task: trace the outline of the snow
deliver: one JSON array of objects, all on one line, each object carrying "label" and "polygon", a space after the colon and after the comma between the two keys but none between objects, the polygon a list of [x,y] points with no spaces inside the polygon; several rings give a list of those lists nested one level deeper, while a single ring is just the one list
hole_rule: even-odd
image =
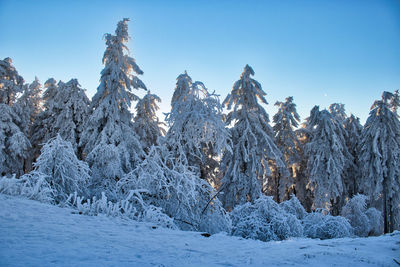
[{"label": "snow", "polygon": [[265,242],[228,236],[227,234],[217,234],[207,238],[196,232],[189,232],[160,228],[153,229],[151,224],[103,216],[87,216],[78,214],[73,210],[11,196],[0,194],[0,266],[150,266],[243,266],[247,265],[260,266],[302,265],[313,266],[398,266],[394,260],[400,261],[400,232],[395,232],[384,236],[364,238],[349,238],[325,240],[317,240],[300,238],[283,241]]}]

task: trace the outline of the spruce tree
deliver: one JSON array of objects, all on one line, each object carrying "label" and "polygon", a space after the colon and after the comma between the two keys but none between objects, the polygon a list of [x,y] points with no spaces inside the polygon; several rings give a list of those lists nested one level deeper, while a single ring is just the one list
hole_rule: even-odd
[{"label": "spruce tree", "polygon": [[232,152],[228,151],[224,156],[222,162],[222,170],[224,174],[222,181],[221,189],[223,192],[221,199],[225,207],[229,209],[233,209],[235,205],[242,204],[248,201],[253,201],[260,197],[262,193],[263,184],[271,174],[271,168],[277,167],[283,172],[287,172],[282,153],[274,143],[274,135],[272,127],[269,124],[269,116],[257,100],[266,105],[265,93],[262,89],[261,84],[252,78],[254,71],[249,65],[246,65],[240,79],[234,83],[232,91],[227,97],[223,103],[229,110],[233,108],[227,117],[226,123],[234,126],[230,129],[233,146]]},{"label": "spruce tree", "polygon": [[134,59],[126,54],[127,50],[126,44],[129,39],[127,23],[130,19],[124,19],[118,23],[115,35],[109,34],[105,35],[106,43],[107,47],[103,59],[105,66],[101,73],[101,82],[92,100],[92,106],[93,112],[90,116],[81,137],[80,144],[83,148],[83,155],[91,168],[94,178],[94,182],[93,186],[98,194],[102,191],[112,191],[115,184],[121,177],[132,170],[141,159],[144,153],[140,143],[132,127],[132,115],[130,112],[131,102],[139,98],[131,92],[134,89],[142,89],[147,90],[144,84],[135,74],[143,74],[142,70],[138,67]]},{"label": "spruce tree", "polygon": [[25,134],[20,127],[22,124],[21,118],[15,111],[14,105],[16,101],[17,94],[22,92],[24,81],[12,64],[12,60],[9,58],[5,58],[4,60],[0,60],[0,141],[0,176],[10,176],[14,174],[18,177],[24,173],[24,163],[29,155],[30,143]]},{"label": "spruce tree", "polygon": [[148,152],[151,146],[156,145],[159,137],[165,135],[166,131],[163,127],[165,123],[159,121],[156,113],[159,108],[157,104],[161,102],[161,100],[157,95],[151,94],[149,90],[148,92],[143,98],[139,100],[136,106],[136,115],[134,119],[133,128],[138,136],[144,150]]},{"label": "spruce tree", "polygon": [[396,112],[399,101],[397,93],[383,92],[381,100],[375,101],[371,108],[370,114],[362,132],[359,148],[359,160],[361,168],[361,180],[359,186],[360,190],[370,198],[374,207],[381,211],[384,219],[384,229],[385,233],[395,230],[400,230],[400,167],[400,123]]},{"label": "spruce tree", "polygon": [[358,192],[357,185],[359,179],[361,175],[360,171],[360,167],[358,160],[359,150],[358,152],[358,147],[360,140],[360,138],[363,127],[360,123],[359,118],[352,114],[344,120],[344,128],[347,134],[345,138],[348,150],[353,157],[353,161],[348,161],[347,164],[346,170],[343,177],[344,182],[347,196],[351,198]]},{"label": "spruce tree", "polygon": [[170,127],[166,135],[165,140],[169,147],[174,153],[177,160],[188,166],[201,178],[215,185],[219,183],[216,176],[219,164],[218,158],[227,147],[229,150],[229,133],[222,119],[222,108],[218,96],[209,92],[202,82],[193,82],[186,72],[178,76],[176,88],[171,102],[172,110],[167,116],[166,120]]},{"label": "spruce tree", "polygon": [[[39,156],[42,145],[48,142],[52,138],[56,136],[54,128],[56,118],[55,114],[58,110],[55,102],[59,87],[58,86],[57,81],[53,78],[49,78],[44,84],[45,91],[43,92],[42,99],[43,105],[43,109],[38,115],[32,126],[32,133],[30,139],[32,146],[32,152],[35,159]],[[63,84],[60,80],[59,84]]]},{"label": "spruce tree", "polygon": [[[278,111],[273,117],[274,126],[273,127],[275,134],[275,138],[277,146],[281,149],[287,166],[289,167],[290,177],[282,179],[279,184],[280,184],[279,193],[280,199],[288,198],[290,194],[293,189],[294,182],[292,178],[294,177],[296,167],[299,163],[300,159],[298,148],[298,142],[295,130],[299,125],[300,117],[297,112],[296,108],[296,104],[293,103],[293,97],[288,97],[285,102],[281,102],[277,101],[274,105],[279,107]],[[277,177],[278,180],[280,177]]]},{"label": "spruce tree", "polygon": [[346,166],[346,161],[352,161],[353,159],[347,148],[344,137],[344,129],[332,115],[326,110],[319,111],[318,108],[314,108],[311,114],[309,123],[311,128],[311,140],[306,146],[307,166],[309,177],[308,187],[313,192],[313,208],[324,208],[333,212],[336,216],[339,212],[340,198],[344,191],[344,185],[342,177]]},{"label": "spruce tree", "polygon": [[62,83],[54,100],[53,111],[53,115],[55,119],[53,127],[53,132],[48,134],[50,138],[52,138],[59,134],[63,140],[70,142],[79,158],[81,155],[81,150],[79,146],[80,140],[85,124],[90,112],[89,106],[90,102],[86,95],[85,90],[81,88],[77,79],[72,79],[66,83]]},{"label": "spruce tree", "polygon": [[24,83],[24,79],[19,75],[16,69],[12,64],[12,60],[9,58],[5,58],[4,60],[0,60],[0,103],[2,103],[11,106],[15,103],[16,99],[18,93],[22,92]]},{"label": "spruce tree", "polygon": [[31,129],[34,123],[42,108],[41,97],[42,92],[41,85],[37,77],[35,79],[31,84],[24,86],[24,91],[22,95],[18,99],[14,108],[21,119],[21,123],[20,127],[30,139],[32,133]]}]

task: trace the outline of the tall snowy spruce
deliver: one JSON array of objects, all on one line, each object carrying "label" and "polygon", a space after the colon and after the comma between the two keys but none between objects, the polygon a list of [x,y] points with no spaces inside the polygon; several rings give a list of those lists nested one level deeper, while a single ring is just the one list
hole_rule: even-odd
[{"label": "tall snowy spruce", "polygon": [[80,144],[83,148],[83,154],[92,170],[95,193],[100,194],[101,191],[112,191],[116,183],[122,176],[131,171],[140,160],[144,153],[140,143],[132,127],[132,115],[129,110],[132,101],[139,98],[131,92],[134,89],[142,89],[147,90],[144,84],[135,74],[143,74],[142,70],[138,67],[134,59],[126,54],[127,50],[126,44],[129,38],[128,33],[128,27],[127,23],[130,19],[124,19],[118,23],[115,35],[109,34],[105,35],[106,43],[107,47],[103,57],[103,62],[105,66],[101,73],[101,82],[92,100],[92,104],[93,112],[89,118],[81,137]]},{"label": "tall snowy spruce", "polygon": [[314,107],[309,120],[309,127],[311,127],[311,140],[306,146],[307,166],[309,177],[309,182],[308,186],[313,194],[313,208],[324,208],[337,215],[339,211],[339,207],[340,198],[344,191],[344,185],[342,177],[348,160],[352,161],[353,159],[347,148],[344,137],[345,136],[344,129],[332,115],[326,110],[319,111],[319,107]]},{"label": "tall snowy spruce", "polygon": [[361,167],[358,161],[358,157],[359,153],[358,147],[363,127],[360,123],[359,118],[352,114],[344,120],[344,128],[347,133],[346,140],[346,144],[349,151],[353,157],[353,161],[348,161],[347,168],[344,174],[343,179],[346,188],[347,196],[350,198],[357,194],[358,190],[357,185],[361,175],[360,171]]},{"label": "tall snowy spruce", "polygon": [[381,211],[384,219],[384,233],[391,232],[395,230],[400,230],[400,123],[396,112],[399,105],[398,93],[383,92],[381,100],[375,101],[371,108],[370,114],[362,132],[359,150],[359,160],[362,174],[359,186],[360,190],[370,198],[374,207]]},{"label": "tall snowy spruce", "polygon": [[22,92],[24,81],[12,64],[12,60],[9,58],[5,58],[4,60],[0,60],[0,141],[0,176],[9,176],[16,174],[18,177],[24,173],[24,163],[29,155],[30,143],[24,132],[20,127],[22,122],[20,116],[15,111],[14,107],[16,100],[16,95]]},{"label": "tall snowy spruce", "polygon": [[170,127],[165,137],[165,141],[170,149],[174,154],[177,160],[188,166],[201,178],[214,185],[218,183],[216,176],[219,164],[218,159],[222,154],[225,149],[229,149],[229,133],[222,119],[222,108],[217,95],[209,92],[202,82],[194,82],[186,72],[178,76],[176,86],[171,104],[172,108],[171,112],[167,115],[166,120]]},{"label": "tall snowy spruce", "polygon": [[44,84],[44,90],[42,97],[43,107],[42,111],[38,114],[36,119],[33,123],[32,128],[30,139],[32,146],[32,150],[31,152],[34,158],[37,158],[40,154],[40,150],[43,144],[50,140],[51,138],[56,136],[56,133],[54,133],[55,118],[54,114],[56,109],[55,104],[55,98],[58,93],[58,88],[57,81],[53,78],[49,78]]},{"label": "tall snowy spruce", "polygon": [[5,104],[11,106],[15,103],[17,94],[22,92],[24,83],[24,79],[19,75],[15,67],[14,67],[10,58],[5,58],[4,60],[0,60],[0,103]]},{"label": "tall snowy spruce", "polygon": [[300,158],[298,148],[298,141],[294,129],[298,127],[300,119],[296,109],[296,104],[293,103],[293,97],[287,97],[284,103],[277,101],[274,105],[279,107],[277,113],[273,117],[274,124],[273,129],[275,133],[275,140],[277,145],[281,150],[290,173],[290,177],[281,177],[284,179],[279,179],[280,177],[276,177],[276,184],[279,184],[279,199],[282,200],[289,197],[289,195],[293,189],[294,182],[292,179],[295,175],[295,167],[299,164]]},{"label": "tall snowy spruce", "polygon": [[80,139],[90,112],[89,106],[90,102],[84,90],[80,86],[77,79],[72,79],[66,83],[60,83],[58,93],[54,99],[53,112],[52,112],[55,119],[52,133],[49,133],[49,137],[52,138],[59,134],[63,140],[71,143],[78,156],[81,156],[81,148],[79,147]]},{"label": "tall snowy spruce", "polygon": [[18,98],[14,107],[16,113],[20,116],[21,120],[21,128],[30,139],[31,134],[31,130],[32,126],[38,115],[41,111],[41,95],[42,91],[41,87],[42,87],[37,77],[35,77],[35,80],[30,84],[24,86],[23,94]]},{"label": "tall snowy spruce", "polygon": [[253,201],[260,197],[262,193],[263,184],[271,174],[271,168],[277,167],[283,172],[287,172],[282,153],[274,142],[274,135],[273,130],[269,124],[269,120],[268,115],[258,102],[259,100],[266,105],[265,93],[262,89],[260,83],[250,77],[254,75],[253,69],[248,65],[246,65],[240,79],[234,83],[231,94],[228,95],[223,104],[229,109],[234,109],[228,114],[226,122],[228,125],[235,124],[230,130],[232,138],[233,147],[232,152],[225,153],[222,162],[222,170],[224,174],[222,181],[221,189],[223,193],[220,198],[227,209],[233,209],[235,205],[242,204],[249,201]]},{"label": "tall snowy spruce", "polygon": [[159,108],[157,104],[161,102],[161,100],[157,95],[151,94],[149,90],[148,92],[143,98],[139,100],[136,106],[136,115],[134,119],[133,128],[138,136],[143,148],[145,152],[149,152],[150,147],[157,144],[158,137],[165,135],[166,131],[163,127],[166,123],[161,122],[157,116],[156,113]]},{"label": "tall snowy spruce", "polygon": [[345,110],[344,104],[338,103],[334,103],[329,106],[329,111],[336,120],[341,124],[343,124],[347,117]]}]

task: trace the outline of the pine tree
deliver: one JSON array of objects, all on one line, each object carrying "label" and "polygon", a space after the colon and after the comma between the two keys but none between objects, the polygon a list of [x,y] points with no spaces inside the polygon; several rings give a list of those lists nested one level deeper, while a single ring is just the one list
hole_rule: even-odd
[{"label": "pine tree", "polygon": [[311,190],[314,198],[313,205],[314,208],[325,208],[330,211],[333,207],[332,213],[338,213],[338,204],[344,191],[344,186],[342,177],[346,166],[346,161],[352,161],[353,159],[346,146],[344,136],[344,129],[332,115],[326,110],[319,111],[316,107],[311,114],[310,123],[312,134],[311,141],[306,145],[307,167],[310,180],[308,186]]},{"label": "pine tree", "polygon": [[[288,97],[285,102],[281,102],[277,101],[274,105],[279,107],[278,111],[273,117],[275,137],[276,142],[277,146],[281,149],[287,166],[288,166],[290,173],[290,179],[283,179],[283,181],[280,181],[281,188],[279,188],[280,198],[281,200],[285,198],[288,199],[292,189],[294,181],[292,179],[294,176],[296,166],[300,163],[300,158],[297,147],[298,147],[298,142],[296,134],[293,128],[297,128],[299,124],[300,118],[296,110],[296,104],[293,103],[293,97]],[[281,177],[277,177],[278,179]]]},{"label": "pine tree", "polygon": [[103,59],[105,66],[101,73],[101,82],[92,100],[91,106],[94,110],[88,120],[79,144],[83,147],[83,155],[91,168],[94,179],[94,187],[98,193],[105,190],[112,191],[116,181],[120,179],[122,176],[131,171],[140,160],[144,153],[132,127],[132,115],[129,110],[132,101],[139,98],[132,93],[132,89],[146,89],[144,83],[132,73],[143,74],[142,70],[137,66],[135,60],[126,54],[127,49],[126,44],[129,38],[128,33],[128,27],[127,23],[130,19],[124,19],[118,23],[115,35],[109,34],[105,35],[106,43],[107,47]]},{"label": "pine tree", "polygon": [[400,229],[400,166],[400,123],[396,112],[398,105],[398,93],[383,92],[381,100],[375,101],[371,108],[370,114],[362,132],[359,148],[359,160],[361,168],[361,179],[359,187],[363,193],[370,197],[374,206],[381,211],[384,219],[384,229],[385,233]]},{"label": "pine tree", "polygon": [[77,79],[72,79],[66,83],[62,83],[58,90],[58,93],[54,99],[55,104],[53,106],[53,115],[55,119],[53,127],[53,133],[48,134],[51,139],[58,134],[66,141],[70,142],[79,158],[81,154],[81,150],[79,146],[81,135],[84,129],[85,124],[90,112],[89,108],[90,102],[85,93],[85,89],[81,89]]},{"label": "pine tree", "polygon": [[29,141],[25,134],[23,133],[18,125],[20,124],[20,118],[8,104],[0,103],[0,175],[5,177],[5,175],[10,176],[14,173],[18,177],[24,173],[24,161],[28,158],[29,154],[29,150],[31,146]]},{"label": "pine tree", "polygon": [[0,103],[2,103],[11,106],[15,103],[16,97],[18,93],[22,92],[24,83],[24,79],[20,76],[15,68],[12,64],[12,60],[9,58],[5,58],[4,60],[0,60]]},{"label": "pine tree", "polygon": [[223,203],[226,208],[231,209],[238,204],[242,204],[248,201],[253,201],[261,196],[263,185],[269,175],[271,177],[271,168],[275,166],[280,169],[287,172],[281,151],[277,147],[274,142],[274,135],[273,130],[269,124],[269,118],[263,107],[258,102],[259,99],[262,103],[267,104],[265,97],[265,93],[262,89],[260,83],[250,77],[254,75],[253,69],[250,66],[246,65],[240,79],[234,83],[231,94],[228,95],[223,104],[229,109],[234,109],[228,114],[226,122],[228,125],[235,124],[230,130],[232,138],[233,147],[233,151],[225,153],[222,162],[222,170],[224,174],[222,181],[221,189],[224,193],[221,197]]},{"label": "pine tree", "polygon": [[336,120],[341,124],[346,120],[347,116],[345,112],[345,109],[344,104],[338,103],[334,103],[329,106],[329,111]]},{"label": "pine tree", "polygon": [[21,97],[19,97],[14,108],[16,112],[21,118],[21,123],[20,127],[29,139],[31,137],[32,129],[33,124],[37,117],[41,111],[42,107],[41,100],[41,95],[42,91],[41,88],[41,84],[36,76],[35,79],[31,84],[24,86],[24,91]]},{"label": "pine tree", "polygon": [[166,132],[163,127],[165,123],[159,121],[156,113],[159,108],[157,105],[157,101],[160,104],[161,100],[157,95],[151,94],[149,90],[148,92],[143,98],[139,100],[136,106],[136,115],[134,119],[133,128],[138,136],[144,150],[148,152],[151,146],[156,145],[159,137],[165,135]]},{"label": "pine tree", "polygon": [[348,150],[353,157],[353,161],[348,161],[347,164],[346,170],[344,174],[343,179],[346,188],[347,196],[351,199],[358,191],[357,187],[358,179],[360,179],[361,174],[360,171],[360,166],[358,162],[358,157],[359,153],[358,149],[358,145],[360,141],[360,138],[363,127],[360,123],[359,118],[352,114],[347,118],[345,119],[344,124],[344,129],[346,130],[347,134],[345,139]]},{"label": "pine tree", "polygon": [[317,105],[311,110],[310,114],[301,125],[301,127],[295,131],[296,137],[297,138],[296,149],[300,159],[298,163],[293,165],[293,175],[295,183],[294,188],[294,193],[298,199],[307,211],[310,212],[312,211],[312,206],[313,200],[312,193],[308,187],[309,181],[309,177],[307,168],[307,164],[308,160],[306,152],[306,145],[311,141],[312,135],[312,130],[311,121],[314,116],[314,113],[319,111]]},{"label": "pine tree", "polygon": [[209,92],[202,82],[193,82],[186,72],[177,77],[177,84],[171,104],[173,110],[167,115],[166,120],[170,127],[165,138],[169,148],[174,152],[176,158],[185,165],[188,166],[201,178],[213,184],[218,184],[216,174],[219,163],[217,159],[228,146],[229,138],[229,134],[222,119],[222,109],[217,95]]},{"label": "pine tree", "polygon": [[[56,98],[59,88],[57,82],[54,78],[49,78],[44,84],[45,91],[43,92],[42,99],[43,105],[43,109],[38,115],[32,126],[32,133],[30,139],[32,146],[32,153],[36,159],[40,155],[40,151],[43,144],[47,143],[50,139],[56,136],[56,133],[54,129],[55,121],[55,114],[58,110],[55,104]],[[63,84],[60,80],[59,84]]]}]

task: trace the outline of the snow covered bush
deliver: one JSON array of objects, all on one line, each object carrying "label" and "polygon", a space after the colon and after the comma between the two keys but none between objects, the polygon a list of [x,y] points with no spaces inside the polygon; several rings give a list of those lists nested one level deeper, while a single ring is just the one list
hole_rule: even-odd
[{"label": "snow covered bush", "polygon": [[367,217],[368,217],[370,229],[369,230],[369,235],[373,235],[375,236],[382,235],[384,229],[382,216],[382,212],[381,212],[375,208],[369,208],[366,212]]},{"label": "snow covered bush", "polygon": [[301,204],[297,197],[294,195],[292,195],[290,199],[280,203],[280,207],[286,212],[295,216],[297,219],[302,220],[307,214],[306,210],[304,208]]},{"label": "snow covered bush", "polygon": [[215,192],[207,182],[194,175],[186,166],[179,163],[168,149],[163,145],[151,147],[147,157],[138,167],[125,176],[118,182],[117,187],[119,191],[122,195],[128,194],[133,190],[141,190],[142,199],[146,204],[161,208],[163,212],[173,219],[175,223],[180,229],[189,230],[205,231],[211,233],[230,230],[230,222],[229,218],[218,199],[214,198]]},{"label": "snow covered bush", "polygon": [[12,178],[4,177],[0,178],[0,193],[5,194],[19,196],[23,196],[35,200],[46,203],[54,203],[54,192],[50,185],[47,181],[48,177],[46,175],[36,171],[33,171],[29,173],[22,176],[17,180],[14,175]]},{"label": "snow covered bush", "polygon": [[346,218],[339,216],[324,215],[320,212],[314,212],[307,215],[302,221],[304,229],[304,234],[306,237],[313,238],[327,239],[336,238],[349,237],[353,235],[353,229],[349,222]]},{"label": "snow covered bush", "polygon": [[34,172],[41,173],[54,192],[55,201],[58,203],[62,202],[68,199],[69,195],[75,192],[82,195],[86,195],[86,190],[90,177],[90,171],[88,166],[85,162],[78,160],[74,152],[74,150],[70,142],[64,141],[58,134],[57,137],[51,140],[43,146],[41,155],[34,164],[35,168]]},{"label": "snow covered bush", "polygon": [[303,228],[300,222],[296,217],[297,216],[288,213],[275,202],[272,197],[263,196],[252,203],[248,202],[242,205],[238,205],[231,213],[232,225],[232,235],[247,238],[257,239],[262,241],[279,240],[283,240],[292,237],[299,237],[303,236]]},{"label": "snow covered bush", "polygon": [[110,201],[104,193],[101,194],[101,198],[97,199],[95,195],[92,199],[86,199],[77,195],[76,193],[70,196],[63,205],[76,209],[78,213],[91,216],[96,216],[100,214],[103,214],[107,216],[124,218],[147,222],[166,228],[177,229],[177,227],[174,223],[172,218],[168,217],[165,213],[162,212],[161,208],[146,204],[141,197],[141,191],[137,190],[132,190],[127,196],[127,197],[118,201]]},{"label": "snow covered bush", "polygon": [[[358,236],[368,236],[371,231],[374,232],[379,228],[380,221],[381,213],[377,210],[375,208],[367,213],[367,205],[366,201],[368,197],[363,195],[358,194],[348,201],[342,210],[341,215],[347,219],[348,219],[351,225],[354,229],[354,234]],[[368,213],[371,217],[369,219]],[[379,214],[375,213],[378,212]]]}]

